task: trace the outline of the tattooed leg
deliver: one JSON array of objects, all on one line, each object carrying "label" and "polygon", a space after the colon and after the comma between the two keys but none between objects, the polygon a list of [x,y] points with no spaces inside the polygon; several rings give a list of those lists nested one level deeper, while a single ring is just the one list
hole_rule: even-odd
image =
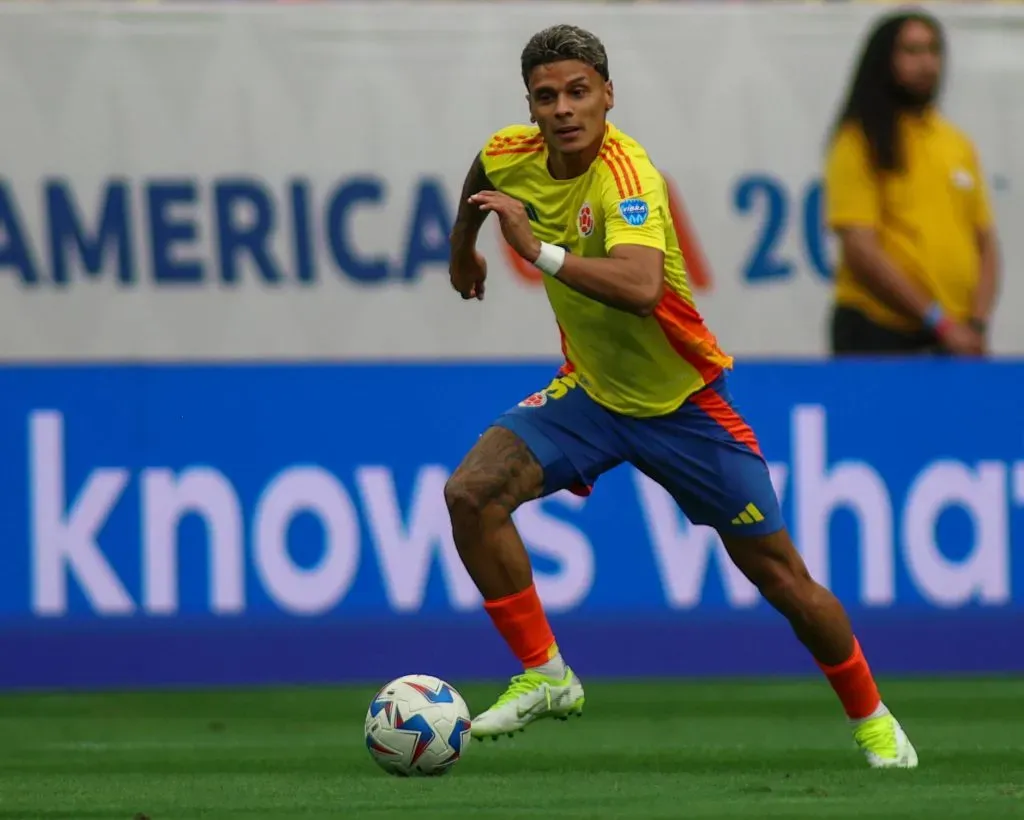
[{"label": "tattooed leg", "polygon": [[543,470],[527,447],[515,434],[503,428],[493,427],[482,436],[446,484],[445,497],[451,519],[455,543],[467,571],[486,600],[498,599],[527,589],[532,583],[532,570],[526,550],[511,518],[512,512],[523,503],[538,497],[543,493],[544,479]]},{"label": "tattooed leg", "polygon": [[513,677],[509,688],[490,708],[473,718],[471,730],[474,738],[508,736],[541,717],[567,718],[569,714],[581,714],[585,699],[582,684],[563,658],[532,577],[532,571],[527,552],[512,521],[512,512],[521,504],[544,493],[544,470],[525,443],[507,428],[493,427],[482,436],[444,488],[455,540],[463,562],[484,598],[483,607],[495,628],[522,666],[524,673]]}]

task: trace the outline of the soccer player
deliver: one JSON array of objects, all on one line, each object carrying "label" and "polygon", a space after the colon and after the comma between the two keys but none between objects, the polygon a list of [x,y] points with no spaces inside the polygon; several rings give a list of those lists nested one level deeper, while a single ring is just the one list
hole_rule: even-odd
[{"label": "soccer player", "polygon": [[535,589],[530,560],[510,515],[519,505],[566,488],[586,496],[599,476],[623,462],[633,465],[669,491],[691,522],[716,528],[732,561],[787,620],[825,674],[852,723],[854,739],[873,767],[914,767],[916,750],[884,703],[840,601],[812,579],[787,533],[757,438],[734,407],[725,377],[732,364],[694,307],[668,206],[665,182],[641,146],[605,119],[615,100],[605,48],[592,33],[563,24],[534,34],[520,55],[532,126],[510,126],[492,135],[467,174],[451,244],[450,282],[465,300],[484,298],[486,267],[474,244],[487,213],[495,212],[508,245],[543,272],[545,288],[560,328],[565,364],[552,384],[504,413],[486,430],[448,481],[445,496],[459,554],[482,595],[486,612],[524,668],[493,705],[473,720],[472,735],[481,738],[509,734],[542,717],[564,718],[583,711],[583,685],[563,658]]}]

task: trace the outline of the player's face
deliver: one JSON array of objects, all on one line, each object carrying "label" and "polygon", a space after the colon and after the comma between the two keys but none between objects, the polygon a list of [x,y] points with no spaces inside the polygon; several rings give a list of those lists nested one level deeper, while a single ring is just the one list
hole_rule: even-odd
[{"label": "player's face", "polygon": [[922,22],[912,20],[903,25],[896,42],[893,63],[895,78],[897,83],[912,102],[923,104],[931,101],[935,97],[938,87],[942,61],[941,48],[938,37],[931,27]]},{"label": "player's face", "polygon": [[613,106],[613,91],[611,82],[605,81],[590,65],[574,60],[566,60],[539,66],[530,75],[528,99],[532,120],[537,123],[549,148],[565,154],[579,152],[603,139],[606,114]]}]

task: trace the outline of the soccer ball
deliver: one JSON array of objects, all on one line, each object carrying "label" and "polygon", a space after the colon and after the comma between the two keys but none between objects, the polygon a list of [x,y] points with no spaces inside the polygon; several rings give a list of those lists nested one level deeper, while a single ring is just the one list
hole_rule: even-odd
[{"label": "soccer ball", "polygon": [[465,700],[450,684],[434,676],[414,674],[401,677],[386,684],[375,696],[369,706],[365,720],[365,741],[371,756],[387,773],[398,776],[436,776],[446,774],[469,746],[470,714]]}]

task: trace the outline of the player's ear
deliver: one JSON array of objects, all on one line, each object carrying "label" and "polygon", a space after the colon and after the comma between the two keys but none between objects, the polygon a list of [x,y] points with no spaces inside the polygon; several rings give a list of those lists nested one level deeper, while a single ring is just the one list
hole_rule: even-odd
[{"label": "player's ear", "polygon": [[528,92],[525,98],[527,102],[530,113],[530,123],[536,123],[536,119],[533,113],[531,96]]},{"label": "player's ear", "polygon": [[606,111],[610,111],[614,106],[614,89],[612,81],[608,80],[605,85],[606,97]]}]

